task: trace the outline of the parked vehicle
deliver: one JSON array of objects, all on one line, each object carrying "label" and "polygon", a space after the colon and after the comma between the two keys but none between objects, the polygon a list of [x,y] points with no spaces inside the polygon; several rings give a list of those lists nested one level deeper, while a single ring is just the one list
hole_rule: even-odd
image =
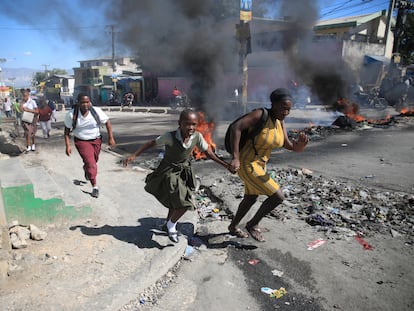
[{"label": "parked vehicle", "polygon": [[170,107],[174,109],[179,108],[189,108],[190,106],[190,102],[188,97],[187,94],[183,93],[181,93],[181,95],[172,96],[170,100]]},{"label": "parked vehicle", "polygon": [[389,105],[387,100],[381,96],[381,87],[376,87],[372,88],[369,92],[365,92],[361,85],[356,84],[351,86],[351,92],[350,97],[351,101],[357,104],[362,107],[380,109],[385,109]]}]

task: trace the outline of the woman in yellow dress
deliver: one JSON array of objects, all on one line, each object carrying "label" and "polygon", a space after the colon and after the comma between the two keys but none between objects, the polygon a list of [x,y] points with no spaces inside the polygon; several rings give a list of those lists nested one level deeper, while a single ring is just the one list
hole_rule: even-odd
[{"label": "woman in yellow dress", "polygon": [[268,197],[262,204],[254,216],[246,224],[246,229],[255,240],[262,242],[264,241],[258,224],[262,218],[283,202],[284,196],[278,184],[266,171],[266,165],[273,149],[282,147],[292,151],[299,152],[304,150],[308,142],[308,138],[306,134],[301,132],[296,140],[292,141],[288,138],[284,120],[289,113],[292,106],[292,98],[289,91],[283,88],[278,88],[270,94],[271,107],[268,111],[268,117],[260,133],[252,139],[248,140],[243,147],[239,151],[239,144],[242,131],[246,129],[252,130],[258,122],[261,122],[264,111],[260,109],[252,111],[233,125],[231,134],[232,154],[231,169],[237,171],[244,184],[244,197],[239,206],[235,216],[228,228],[231,234],[244,238],[249,236],[247,233],[241,230],[238,226],[243,217],[245,216],[256,201],[259,195],[267,195]]}]

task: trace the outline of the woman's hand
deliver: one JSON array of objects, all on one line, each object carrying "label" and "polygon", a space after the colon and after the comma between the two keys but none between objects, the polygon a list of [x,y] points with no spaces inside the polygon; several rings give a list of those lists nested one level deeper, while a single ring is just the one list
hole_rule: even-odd
[{"label": "woman's hand", "polygon": [[230,161],[230,166],[229,171],[233,173],[233,174],[238,172],[237,171],[240,169],[240,163],[239,159],[232,159],[231,163]]},{"label": "woman's hand", "polygon": [[304,150],[306,146],[309,141],[309,137],[303,132],[300,132],[297,139],[293,145],[293,151],[299,152]]},{"label": "woman's hand", "polygon": [[123,166],[125,167],[131,162],[135,160],[136,156],[132,155],[130,156],[129,156],[123,160]]}]

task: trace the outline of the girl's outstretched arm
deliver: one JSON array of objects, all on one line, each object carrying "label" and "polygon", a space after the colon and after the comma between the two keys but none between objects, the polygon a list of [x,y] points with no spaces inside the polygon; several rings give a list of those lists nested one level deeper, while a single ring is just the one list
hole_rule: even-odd
[{"label": "girl's outstretched arm", "polygon": [[217,157],[217,156],[212,150],[210,146],[209,146],[206,152],[206,153],[209,157],[210,158],[217,163],[220,164],[227,169],[232,173],[236,173],[235,172],[232,168],[232,166],[228,163],[224,161]]},{"label": "girl's outstretched arm", "polygon": [[155,146],[156,145],[156,141],[154,140],[150,140],[152,141],[149,141],[144,144],[131,155],[124,159],[123,164],[125,166],[126,166],[131,162],[138,156],[143,152]]}]

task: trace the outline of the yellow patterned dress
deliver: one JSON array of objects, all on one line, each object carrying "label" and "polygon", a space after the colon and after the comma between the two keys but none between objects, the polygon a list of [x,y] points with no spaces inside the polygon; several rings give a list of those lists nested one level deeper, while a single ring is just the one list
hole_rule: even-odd
[{"label": "yellow patterned dress", "polygon": [[282,147],[284,143],[284,134],[282,125],[279,120],[274,121],[269,116],[261,132],[254,138],[254,148],[252,139],[247,141],[245,145],[240,152],[240,170],[238,171],[239,177],[244,181],[246,195],[265,195],[272,196],[280,187],[270,176],[266,171],[266,165],[273,149]]}]

